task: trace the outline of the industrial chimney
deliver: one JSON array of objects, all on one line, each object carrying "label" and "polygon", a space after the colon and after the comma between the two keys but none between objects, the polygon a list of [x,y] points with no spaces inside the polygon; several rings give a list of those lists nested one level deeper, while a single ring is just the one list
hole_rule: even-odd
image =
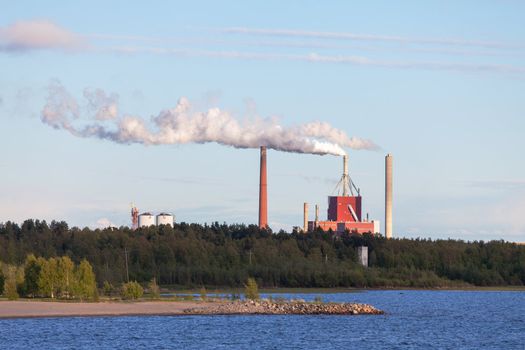
[{"label": "industrial chimney", "polygon": [[314,229],[318,229],[317,228],[319,225],[319,205],[316,204],[315,207],[315,216]]},{"label": "industrial chimney", "polygon": [[304,204],[303,219],[303,229],[304,233],[308,232],[308,203],[305,202]]},{"label": "industrial chimney", "polygon": [[352,190],[351,189],[349,182],[348,167],[348,155],[345,154],[343,157],[343,173],[342,182],[343,192],[343,196],[348,196],[348,189]]},{"label": "industrial chimney", "polygon": [[387,239],[392,238],[392,174],[393,158],[391,154],[387,154],[385,158],[385,236]]},{"label": "industrial chimney", "polygon": [[266,151],[266,147],[261,145],[260,150],[260,181],[259,204],[259,228],[263,229],[268,227],[268,218],[267,195],[267,172]]}]

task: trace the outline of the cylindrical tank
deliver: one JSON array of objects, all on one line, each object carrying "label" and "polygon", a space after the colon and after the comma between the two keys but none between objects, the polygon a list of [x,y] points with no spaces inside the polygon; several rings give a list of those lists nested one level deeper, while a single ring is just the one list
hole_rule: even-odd
[{"label": "cylindrical tank", "polygon": [[138,223],[139,227],[145,227],[154,226],[156,225],[155,216],[148,212],[147,212],[139,215],[138,219]]},{"label": "cylindrical tank", "polygon": [[173,227],[174,218],[173,215],[172,215],[168,213],[159,213],[161,214],[157,215],[157,225],[168,225]]}]

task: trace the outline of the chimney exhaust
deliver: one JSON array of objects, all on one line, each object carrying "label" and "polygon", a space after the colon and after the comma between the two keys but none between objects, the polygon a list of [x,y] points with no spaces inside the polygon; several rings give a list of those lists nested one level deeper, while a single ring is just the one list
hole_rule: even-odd
[{"label": "chimney exhaust", "polygon": [[259,228],[263,229],[268,227],[268,218],[267,195],[267,170],[266,153],[267,151],[265,146],[260,146],[260,181],[259,204]]}]

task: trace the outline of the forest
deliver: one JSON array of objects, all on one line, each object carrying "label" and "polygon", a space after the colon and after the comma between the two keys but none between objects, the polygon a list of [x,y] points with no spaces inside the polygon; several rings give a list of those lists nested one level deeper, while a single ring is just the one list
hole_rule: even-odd
[{"label": "forest", "polygon": [[[208,225],[178,223],[172,227],[163,225],[132,230],[127,227],[100,229],[70,227],[63,221],[27,220],[20,225],[9,222],[0,225],[0,262],[6,265],[22,266],[30,254],[42,259],[69,257],[75,265],[85,260],[92,266],[99,289],[106,283],[118,286],[128,281],[137,281],[143,285],[154,279],[161,285],[175,288],[218,287],[241,287],[250,276],[262,287],[365,287],[384,288],[407,287],[429,288],[436,287],[525,285],[525,246],[502,241],[477,241],[413,239],[386,239],[380,235],[324,232],[318,231],[309,233],[262,230],[254,225],[231,225],[215,223]],[[369,268],[361,267],[356,260],[358,246],[369,246]]]}]

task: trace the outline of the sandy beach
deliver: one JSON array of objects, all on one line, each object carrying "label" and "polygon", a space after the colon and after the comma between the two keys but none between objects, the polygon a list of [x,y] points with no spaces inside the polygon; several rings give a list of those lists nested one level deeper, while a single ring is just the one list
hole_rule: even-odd
[{"label": "sandy beach", "polygon": [[281,303],[277,303],[266,300],[226,302],[162,301],[79,303],[75,302],[55,302],[27,301],[0,301],[0,318],[64,317],[87,316],[120,316],[143,315],[280,315],[320,315],[340,315],[383,314],[383,311],[376,309],[371,305],[352,303],[310,303],[302,301],[296,301]]},{"label": "sandy beach", "polygon": [[184,310],[191,309],[204,309],[215,303],[183,301],[170,302],[162,301],[121,302],[100,302],[96,303],[62,302],[28,301],[0,301],[0,318],[19,318],[42,317],[63,317],[86,316],[107,316],[140,315],[184,315]]}]

